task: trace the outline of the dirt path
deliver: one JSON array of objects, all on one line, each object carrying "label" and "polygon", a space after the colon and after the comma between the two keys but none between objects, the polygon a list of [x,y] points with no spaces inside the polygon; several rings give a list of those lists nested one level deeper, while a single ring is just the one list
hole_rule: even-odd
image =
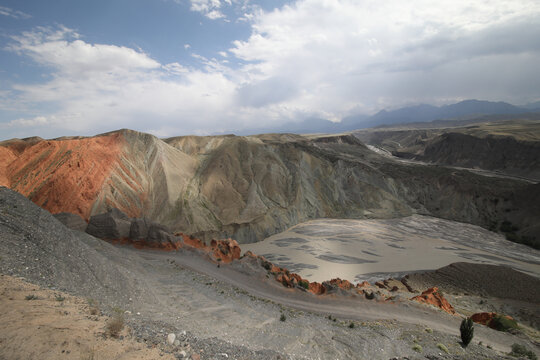
[{"label": "dirt path", "polygon": [[[145,268],[153,288],[160,289],[156,297],[162,300],[159,306],[169,308],[170,312],[178,314],[184,323],[189,317],[194,317],[195,328],[209,328],[209,333],[225,335],[232,341],[276,349],[292,347],[292,343],[272,334],[279,334],[276,310],[266,308],[252,298],[261,299],[263,304],[268,301],[303,312],[308,312],[323,315],[323,319],[329,315],[350,321],[373,321],[399,325],[390,327],[415,328],[428,328],[447,335],[458,336],[461,318],[428,307],[407,302],[400,304],[379,303],[363,299],[331,296],[317,296],[299,291],[285,288],[275,281],[265,281],[251,275],[247,275],[230,266],[223,265],[219,268],[214,264],[188,253],[175,253],[147,252],[143,256],[147,262]],[[172,262],[182,268],[207,275],[210,279],[215,279],[247,294],[252,301],[237,298],[233,301],[227,296],[220,297],[220,287],[203,291],[192,283],[185,284],[171,271],[164,268],[163,264]],[[489,329],[483,326],[477,326],[475,332],[475,340],[502,352],[508,352],[512,344],[516,341],[515,337]],[[302,329],[296,328],[293,332],[297,331],[313,342],[312,332],[307,327]],[[255,330],[262,324],[266,324],[268,331],[260,334]],[[387,339],[382,341],[381,347],[389,346]],[[146,310],[155,314],[155,308]],[[134,250],[126,249],[128,253]]]}]

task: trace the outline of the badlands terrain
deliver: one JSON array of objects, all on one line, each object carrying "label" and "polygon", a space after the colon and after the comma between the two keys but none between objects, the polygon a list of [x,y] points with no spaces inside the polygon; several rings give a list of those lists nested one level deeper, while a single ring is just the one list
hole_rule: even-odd
[{"label": "badlands terrain", "polygon": [[[511,359],[511,345],[520,343],[539,356],[540,327],[540,188],[538,182],[539,122],[528,119],[429,129],[373,129],[352,134],[322,135],[269,134],[253,136],[181,137],[162,139],[127,129],[88,138],[76,137],[45,140],[39,138],[15,139],[0,143],[0,240],[1,304],[0,359],[55,358],[96,359],[120,358],[265,359]],[[463,318],[477,313],[474,340],[467,348],[460,345],[459,324]],[[511,316],[518,324],[504,332],[486,326],[495,314]],[[502,156],[495,165],[480,160],[482,151]],[[118,334],[111,333],[109,323],[120,318],[126,324]],[[502,155],[507,144],[517,159]],[[472,150],[458,151],[469,144]]]}]

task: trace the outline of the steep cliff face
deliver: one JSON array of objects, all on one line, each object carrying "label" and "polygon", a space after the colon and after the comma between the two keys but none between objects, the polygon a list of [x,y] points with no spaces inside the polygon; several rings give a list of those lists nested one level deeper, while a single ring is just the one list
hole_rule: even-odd
[{"label": "steep cliff face", "polygon": [[[196,176],[181,200],[177,202],[177,213],[182,219],[184,229],[203,237],[216,236],[223,234],[248,242],[256,241],[306,219],[318,217],[363,217],[368,215],[386,217],[410,214],[409,208],[393,195],[369,182],[365,170],[349,168],[336,157],[316,147],[313,142],[302,137],[290,135],[267,135],[259,137],[227,137],[215,142],[216,147],[202,156]],[[175,145],[185,150],[188,139],[175,139]],[[189,138],[189,147],[201,149],[206,145],[194,145]],[[201,143],[208,143],[208,138],[202,138]]]},{"label": "steep cliff face", "polygon": [[506,179],[491,178],[442,167],[401,164],[376,154],[351,135],[305,137],[291,134],[268,134],[257,136],[180,137],[163,140],[127,129],[90,138],[54,140],[37,140],[31,143],[7,142],[1,144],[0,181],[53,213],[65,211],[80,214],[84,219],[116,207],[132,217],[144,216],[171,228],[209,240],[213,237],[232,237],[241,242],[258,241],[300,222],[319,217],[340,218],[384,218],[420,213],[497,228],[508,219],[532,236],[539,236],[533,225],[538,223],[540,212],[529,198],[517,196],[527,190],[527,183]]},{"label": "steep cliff face", "polygon": [[411,159],[437,164],[494,171],[504,174],[519,176],[540,181],[540,122],[529,120],[516,120],[481,123],[469,126],[459,127],[421,129],[371,129],[356,132],[357,137],[368,144],[383,148],[396,156]]},{"label": "steep cliff face", "polygon": [[540,142],[524,141],[519,141],[511,137],[502,137],[488,136],[483,138],[459,133],[445,133],[429,142],[418,157],[419,160],[448,165],[493,170],[498,170],[505,173],[540,179]]}]

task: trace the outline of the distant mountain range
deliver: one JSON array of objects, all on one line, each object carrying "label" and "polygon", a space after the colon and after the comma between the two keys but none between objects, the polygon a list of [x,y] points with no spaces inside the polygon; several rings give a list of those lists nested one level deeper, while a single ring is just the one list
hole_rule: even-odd
[{"label": "distant mountain range", "polygon": [[438,107],[424,104],[406,107],[390,111],[382,110],[373,115],[357,115],[344,118],[341,122],[335,123],[325,119],[317,118],[312,118],[299,122],[292,122],[279,126],[238,131],[237,135],[242,135],[266,133],[335,133],[385,125],[391,125],[453,119],[458,120],[470,119],[487,115],[510,115],[535,112],[540,112],[540,101],[521,106],[517,106],[504,102],[495,102],[475,100],[466,100],[457,103]]}]

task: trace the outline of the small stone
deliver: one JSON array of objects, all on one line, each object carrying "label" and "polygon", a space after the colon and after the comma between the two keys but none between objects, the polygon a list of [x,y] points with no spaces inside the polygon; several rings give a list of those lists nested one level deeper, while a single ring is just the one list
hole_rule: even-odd
[{"label": "small stone", "polygon": [[176,339],[173,344],[175,345],[173,346],[179,346],[180,345],[180,341],[177,339]]},{"label": "small stone", "polygon": [[181,350],[178,354],[180,358],[186,358],[187,354],[186,352],[182,350],[182,352]]},{"label": "small stone", "polygon": [[169,345],[173,345],[176,339],[176,335],[173,333],[169,333],[167,337],[167,341]]}]

